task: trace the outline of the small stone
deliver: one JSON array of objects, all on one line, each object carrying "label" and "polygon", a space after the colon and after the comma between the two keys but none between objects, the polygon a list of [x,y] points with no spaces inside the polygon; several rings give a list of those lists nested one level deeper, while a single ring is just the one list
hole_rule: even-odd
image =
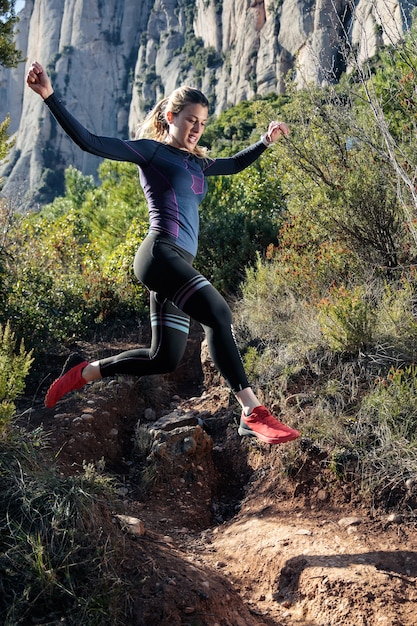
[{"label": "small stone", "polygon": [[339,526],[346,528],[350,526],[353,526],[361,524],[363,520],[361,518],[357,517],[347,517],[345,518],[341,518],[338,522]]},{"label": "small stone", "polygon": [[321,501],[325,502],[329,500],[330,495],[328,491],[323,489],[319,489],[317,493],[317,499]]},{"label": "small stone", "polygon": [[197,444],[194,438],[192,437],[185,437],[183,441],[183,450],[184,454],[189,455],[191,455],[195,453],[197,448]]},{"label": "small stone", "polygon": [[151,408],[149,407],[145,409],[143,415],[145,420],[149,422],[155,421],[156,417],[156,412]]},{"label": "small stone", "polygon": [[129,528],[129,531],[133,534],[139,536],[143,536],[145,533],[145,527],[143,523],[144,522],[139,521],[138,524],[134,525]]},{"label": "small stone", "polygon": [[109,436],[113,438],[117,436],[118,434],[118,430],[116,428],[112,428],[109,433]]},{"label": "small stone", "polygon": [[197,426],[197,420],[193,412],[189,412],[185,416],[182,411],[175,410],[158,419],[152,426],[152,430],[156,431],[161,430],[167,432],[171,431],[178,428],[183,428],[187,426]]},{"label": "small stone", "polygon": [[184,608],[184,613],[187,614],[191,614],[195,613],[195,607],[191,606]]},{"label": "small stone", "polygon": [[402,517],[400,514],[396,513],[391,513],[386,517],[386,521],[390,523],[401,523],[402,521]]},{"label": "small stone", "polygon": [[143,536],[145,533],[145,528],[144,524],[141,520],[137,518],[132,516],[120,515],[116,515],[116,517],[121,523],[124,528],[130,533],[139,536]]},{"label": "small stone", "polygon": [[312,532],[310,530],[306,529],[300,529],[295,532],[295,535],[300,535],[311,536],[312,534]]}]

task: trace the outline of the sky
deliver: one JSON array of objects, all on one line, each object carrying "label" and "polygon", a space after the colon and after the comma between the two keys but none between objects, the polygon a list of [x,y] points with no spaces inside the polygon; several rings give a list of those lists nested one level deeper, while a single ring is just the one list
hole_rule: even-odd
[{"label": "sky", "polygon": [[24,6],[25,2],[25,0],[16,0],[15,5],[15,10],[17,14]]}]

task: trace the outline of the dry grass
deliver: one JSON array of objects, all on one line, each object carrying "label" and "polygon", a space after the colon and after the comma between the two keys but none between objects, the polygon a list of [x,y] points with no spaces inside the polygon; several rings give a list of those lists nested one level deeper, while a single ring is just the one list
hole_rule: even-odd
[{"label": "dry grass", "polygon": [[28,433],[21,431],[2,439],[0,454],[0,621],[5,626],[13,626],[19,623],[43,623],[46,615],[50,623],[60,623],[63,618],[68,625],[108,626],[123,623],[113,606],[118,590],[117,577],[112,566],[112,555],[108,545],[99,501],[111,493],[111,487],[98,468],[86,467],[86,475],[78,477],[64,477],[42,463],[39,452],[43,444],[42,432]]},{"label": "dry grass", "polygon": [[[253,383],[269,406],[278,405],[287,422],[301,429],[305,441],[323,451],[327,460],[323,465],[331,469],[340,478],[353,477],[361,492],[383,506],[417,507],[417,495],[411,486],[417,470],[417,375],[412,365],[416,351],[417,323],[414,317],[413,288],[405,281],[396,286],[367,285],[365,298],[373,302],[375,321],[370,345],[368,333],[366,350],[353,353],[332,350],[320,332],[319,309],[298,298],[275,277],[273,264],[260,265],[247,278],[237,316],[237,333],[241,338],[245,362]],[[302,464],[303,447],[298,446],[299,459],[286,459],[291,466]],[[349,301],[344,312],[349,311]]]}]

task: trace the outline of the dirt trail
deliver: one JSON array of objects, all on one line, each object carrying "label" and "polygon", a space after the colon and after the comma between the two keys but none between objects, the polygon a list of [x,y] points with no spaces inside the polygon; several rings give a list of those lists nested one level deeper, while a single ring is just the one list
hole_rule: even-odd
[{"label": "dirt trail", "polygon": [[257,512],[256,507],[260,503],[253,502],[251,508],[218,532],[213,538],[217,559],[214,564],[221,562],[224,572],[239,583],[241,597],[281,624],[350,625],[364,625],[410,626],[417,622],[417,539],[415,530],[404,526],[382,529],[380,524],[363,521],[357,526],[340,527],[334,512],[313,516],[306,512],[282,511],[274,503]]},{"label": "dirt trail", "polygon": [[123,545],[123,557],[120,561],[121,572],[137,590],[131,626],[414,626],[417,622],[417,522],[411,511],[399,516],[373,510],[359,499],[346,495],[346,486],[333,481],[323,488],[323,477],[317,481],[317,467],[309,474],[308,466],[303,469],[303,481],[285,478],[275,469],[280,463],[280,447],[240,440],[237,434],[235,411],[228,403],[228,390],[219,390],[189,399],[171,396],[154,409],[156,417],[173,410],[183,413],[204,415],[213,446],[186,468],[176,464],[146,497],[138,496],[132,452],[132,438],[138,418],[146,408],[143,387],[138,394],[130,382],[111,381],[92,385],[60,402],[55,411],[46,411],[39,400],[24,417],[25,424],[33,428],[42,423],[49,436],[50,453],[56,454],[61,470],[67,473],[82,471],[83,461],[96,462],[103,458],[111,472],[120,479],[120,504],[118,512],[141,521],[141,533],[113,521],[108,527],[113,543]]}]

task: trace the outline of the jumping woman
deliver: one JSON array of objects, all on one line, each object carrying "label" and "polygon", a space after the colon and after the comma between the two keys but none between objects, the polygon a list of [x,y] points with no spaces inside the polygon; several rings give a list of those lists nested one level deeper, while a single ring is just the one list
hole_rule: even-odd
[{"label": "jumping woman", "polygon": [[207,176],[236,174],[251,164],[282,135],[287,136],[289,131],[286,123],[274,121],[259,141],[229,158],[210,158],[203,147],[198,145],[208,118],[208,100],[200,91],[186,86],[178,88],[168,97],[157,103],[141,126],[140,139],[126,140],[94,135],[81,125],[67,110],[54,92],[50,79],[40,63],[34,61],[27,75],[27,85],[42,98],[59,124],[71,139],[83,150],[103,158],[135,163],[139,167],[140,181],[148,204],[150,225],[149,232],[137,251],[134,261],[135,276],[149,289],[152,337],[150,347],[130,350],[90,363],[74,354],[69,357],[59,377],[50,386],[45,399],[45,407],[52,408],[66,394],[82,387],[89,382],[113,375],[141,376],[171,372],[176,368],[185,351],[191,317],[199,322],[204,329],[213,362],[232,390],[242,409],[239,430],[241,436],[254,436],[269,444],[278,444],[297,439],[299,432],[278,421],[259,401],[249,384],[234,336],[231,310],[224,299],[208,280],[192,267],[198,246],[199,215],[198,208],[207,191]]}]

